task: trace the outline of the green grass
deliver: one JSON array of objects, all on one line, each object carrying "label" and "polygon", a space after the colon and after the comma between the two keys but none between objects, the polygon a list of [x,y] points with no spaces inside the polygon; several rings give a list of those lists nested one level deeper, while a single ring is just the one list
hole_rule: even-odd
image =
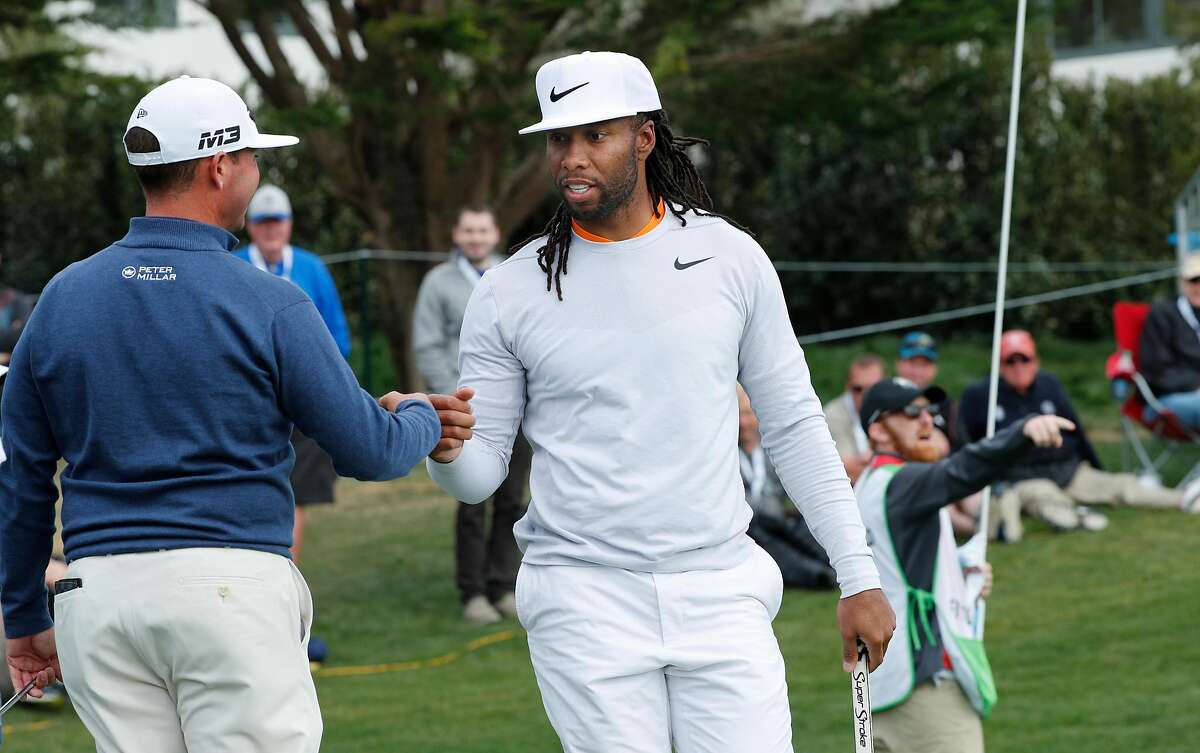
[{"label": "green grass", "polygon": [[[1118,509],[1106,533],[1056,536],[1034,523],[1022,544],[992,548],[998,586],[990,604],[987,640],[1000,691],[1000,704],[985,727],[989,753],[1126,753],[1136,751],[1187,753],[1197,750],[1193,729],[1200,706],[1200,652],[1195,637],[1200,614],[1199,516]],[[338,505],[313,511],[303,566],[319,608],[315,632],[330,643],[330,667],[450,657],[446,663],[360,677],[317,677],[326,729],[323,752],[390,751],[421,753],[549,753],[559,748],[542,710],[523,635],[515,625],[475,630],[460,624],[452,571],[453,506],[419,470],[412,478],[381,485],[341,481]],[[775,625],[786,657],[797,751],[841,751],[849,748],[847,681],[840,668],[834,594],[789,591]],[[20,708],[6,718],[6,751],[82,753],[95,748],[71,711],[41,712]],[[1100,385],[1080,408],[1110,434],[1116,424],[1098,370],[1108,346],[1062,343],[1062,366],[1044,343],[1043,356],[1076,393],[1081,379]],[[986,348],[953,343],[945,349],[946,383],[955,389],[969,381],[974,366],[986,367]],[[832,396],[850,349],[810,348],[809,356],[824,397]],[[455,657],[471,640],[512,629],[515,637]],[[1105,441],[1100,448],[1106,458],[1119,457],[1115,445]]]}]

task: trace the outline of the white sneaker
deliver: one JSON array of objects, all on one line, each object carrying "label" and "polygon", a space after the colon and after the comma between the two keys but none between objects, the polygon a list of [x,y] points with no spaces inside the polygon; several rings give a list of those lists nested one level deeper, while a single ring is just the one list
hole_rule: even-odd
[{"label": "white sneaker", "polygon": [[471,597],[465,604],[463,611],[463,619],[469,623],[477,625],[486,625],[498,623],[503,619],[499,611],[482,595]]},{"label": "white sneaker", "polygon": [[501,596],[498,600],[494,602],[494,606],[505,618],[514,619],[517,617],[515,595],[512,591]]},{"label": "white sneaker", "polygon": [[1200,513],[1200,479],[1196,479],[1189,483],[1184,489],[1184,495],[1181,504],[1181,508],[1184,512],[1191,513]]},{"label": "white sneaker", "polygon": [[1097,510],[1081,505],[1076,507],[1076,512],[1079,518],[1079,528],[1089,531],[1101,531],[1107,528],[1109,522],[1107,516],[1103,513]]}]

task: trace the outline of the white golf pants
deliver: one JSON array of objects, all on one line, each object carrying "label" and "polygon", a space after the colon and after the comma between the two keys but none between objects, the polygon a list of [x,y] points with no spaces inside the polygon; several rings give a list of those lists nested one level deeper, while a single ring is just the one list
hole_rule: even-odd
[{"label": "white golf pants", "polygon": [[547,714],[567,753],[672,753],[733,753],[791,753],[791,725],[782,657],[771,624],[782,600],[782,579],[777,565],[756,545],[751,557],[733,569],[654,574],[606,567],[521,565],[516,592],[518,616],[527,630],[531,658]]},{"label": "white golf pants", "polygon": [[241,549],[195,548],[85,558],[71,563],[66,577],[82,579],[83,586],[55,598],[57,648],[65,681],[77,712],[96,742],[98,753],[317,753],[323,727],[306,652],[312,613],[311,594],[290,559],[277,555]]}]

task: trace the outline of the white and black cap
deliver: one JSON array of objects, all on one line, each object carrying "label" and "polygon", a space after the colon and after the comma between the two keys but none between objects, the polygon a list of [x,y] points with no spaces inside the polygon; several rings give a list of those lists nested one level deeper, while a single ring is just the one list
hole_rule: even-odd
[{"label": "white and black cap", "polygon": [[161,149],[157,152],[127,153],[129,164],[140,166],[172,163],[213,156],[220,152],[228,153],[247,148],[261,149],[294,145],[300,141],[296,136],[263,134],[259,132],[247,105],[233,89],[215,80],[182,76],[158,86],[141,99],[130,116],[126,131],[138,126],[152,133],[158,140]]},{"label": "white and black cap", "polygon": [[542,66],[536,76],[535,85],[541,108],[542,121],[518,131],[524,134],[584,125],[662,109],[655,83],[645,64],[637,58],[623,53],[609,52],[583,52],[549,61]]},{"label": "white and black cap", "polygon": [[247,214],[251,222],[259,222],[267,220],[284,220],[292,218],[292,208],[287,193],[277,186],[268,184],[260,186],[249,203]]}]

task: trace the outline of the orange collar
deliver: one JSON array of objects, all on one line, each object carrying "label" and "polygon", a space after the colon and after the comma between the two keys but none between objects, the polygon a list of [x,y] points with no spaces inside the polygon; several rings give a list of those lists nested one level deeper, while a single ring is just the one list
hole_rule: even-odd
[{"label": "orange collar", "polygon": [[[650,232],[657,227],[665,216],[665,204],[664,200],[660,198],[658,205],[648,222],[633,236],[629,239],[640,237]],[[586,230],[580,226],[576,220],[572,219],[572,227],[575,233],[585,240],[597,243],[612,243],[616,241],[597,235]]]}]

